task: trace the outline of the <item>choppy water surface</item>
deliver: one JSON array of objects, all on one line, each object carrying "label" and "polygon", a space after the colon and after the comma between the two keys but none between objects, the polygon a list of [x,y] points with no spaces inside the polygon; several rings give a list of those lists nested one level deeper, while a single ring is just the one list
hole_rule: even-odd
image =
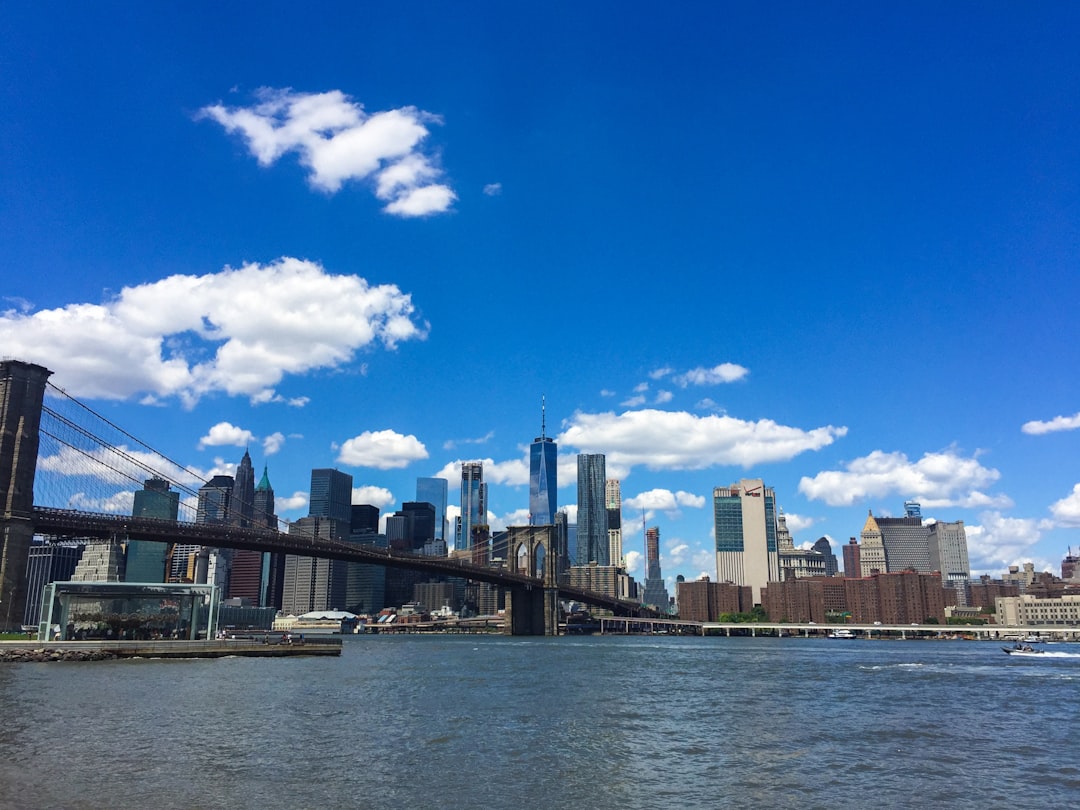
[{"label": "choppy water surface", "polygon": [[0,808],[363,807],[375,808],[570,807],[588,808],[933,806],[978,808],[1075,803],[1080,793],[1080,644],[1075,658],[1015,659],[990,643],[640,637],[536,638],[458,637],[349,637],[340,659],[246,659],[27,664],[0,667]]}]

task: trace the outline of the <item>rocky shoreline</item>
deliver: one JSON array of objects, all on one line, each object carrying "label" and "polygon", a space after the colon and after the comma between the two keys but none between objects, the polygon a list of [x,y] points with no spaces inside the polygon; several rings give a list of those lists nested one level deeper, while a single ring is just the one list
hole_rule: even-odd
[{"label": "rocky shoreline", "polygon": [[0,663],[40,663],[58,661],[84,661],[113,660],[118,657],[113,651],[99,649],[47,649],[39,648],[16,648],[0,649]]}]

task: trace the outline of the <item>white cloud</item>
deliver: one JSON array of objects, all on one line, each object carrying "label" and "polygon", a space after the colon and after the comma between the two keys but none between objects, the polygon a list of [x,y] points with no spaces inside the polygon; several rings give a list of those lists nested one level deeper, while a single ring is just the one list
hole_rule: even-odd
[{"label": "white cloud", "polygon": [[0,343],[9,354],[52,368],[57,384],[76,397],[122,399],[148,392],[145,402],[176,395],[189,407],[209,392],[249,396],[255,401],[272,401],[274,387],[288,374],[302,374],[315,369],[340,367],[351,362],[356,351],[379,342],[391,350],[400,341],[425,338],[427,329],[414,323],[412,299],[393,285],[370,286],[363,278],[329,274],[317,263],[285,257],[270,265],[249,264],[202,276],[179,275],[125,289],[105,304],[76,304],[26,315],[10,312],[0,313]]},{"label": "white cloud", "polygon": [[495,462],[492,458],[456,460],[448,463],[439,471],[435,473],[433,477],[446,478],[450,489],[459,488],[461,480],[461,472],[463,461],[475,462],[480,461],[483,465],[483,479],[486,483],[513,486],[527,485],[529,481],[529,463],[527,457],[519,459],[500,462]]},{"label": "white cloud", "polygon": [[355,487],[352,489],[351,504],[364,504],[376,506],[381,510],[388,506],[393,505],[396,500],[391,491],[383,487],[368,485],[367,486]]},{"label": "white cloud", "polygon": [[786,525],[793,534],[807,529],[814,525],[816,519],[809,517],[801,516],[795,513],[785,512]]},{"label": "white cloud", "polygon": [[705,497],[683,491],[673,492],[666,489],[656,488],[623,500],[623,508],[638,512],[647,510],[664,511],[670,518],[679,515],[679,507],[703,508],[705,504]]},{"label": "white cloud", "polygon": [[249,445],[255,437],[251,431],[233,425],[227,421],[223,421],[212,426],[209,430],[207,435],[199,439],[198,448],[203,449],[209,446],[230,446],[243,447]]},{"label": "white cloud", "polygon": [[269,435],[264,438],[262,444],[264,455],[273,455],[279,452],[285,441],[284,433],[276,432]]},{"label": "white cloud", "polygon": [[279,495],[275,497],[275,511],[280,514],[286,512],[301,510],[308,506],[308,495],[306,492],[298,491],[291,496],[281,496]]},{"label": "white cloud", "polygon": [[577,524],[577,516],[578,508],[576,502],[575,504],[561,505],[559,506],[558,511],[565,512],[567,515],[567,520],[568,524]]},{"label": "white cloud", "polygon": [[419,150],[429,133],[427,124],[440,123],[439,118],[410,106],[368,115],[362,106],[340,91],[305,94],[286,89],[262,88],[255,106],[229,108],[219,103],[201,109],[200,114],[221,124],[229,132],[239,132],[246,138],[250,152],[262,166],[270,166],[286,153],[296,152],[302,165],[309,170],[309,183],[316,189],[335,194],[347,180],[373,180],[377,197],[387,203],[383,211],[408,218],[446,211],[457,197],[449,186],[436,182],[442,174],[433,157]]},{"label": "white cloud", "polygon": [[497,516],[490,512],[488,517],[490,527],[492,532],[505,530],[509,526],[521,526],[528,525],[529,521],[529,510],[526,508],[521,508],[501,516]]},{"label": "white cloud", "polygon": [[1027,422],[1021,427],[1022,432],[1032,435],[1040,435],[1053,432],[1072,430],[1080,428],[1080,413],[1068,417],[1060,415],[1049,421],[1041,421],[1035,420]]},{"label": "white cloud", "polygon": [[1010,566],[1031,559],[1027,552],[1041,537],[1041,528],[1047,528],[1045,523],[1034,519],[1005,517],[995,510],[979,514],[980,525],[969,525],[965,527],[971,570],[998,573]]},{"label": "white cloud", "polygon": [[491,440],[496,433],[492,430],[483,436],[477,438],[453,439],[445,441],[443,445],[443,450],[451,450],[460,444],[484,444]]},{"label": "white cloud", "polygon": [[620,403],[621,406],[629,408],[640,406],[646,402],[646,398],[642,393],[628,398]]},{"label": "white cloud", "polygon": [[723,363],[711,368],[698,367],[673,377],[673,381],[681,387],[686,387],[690,385],[713,385],[734,382],[742,379],[749,374],[749,370],[743,366],[731,363]]},{"label": "white cloud", "polygon": [[367,431],[343,443],[337,458],[338,462],[352,466],[367,467],[386,470],[403,468],[413,461],[428,458],[429,455],[424,445],[413,435],[403,435],[391,430]]},{"label": "white cloud", "polygon": [[687,412],[647,409],[616,414],[610,412],[596,414],[576,413],[568,422],[568,427],[557,439],[561,445],[578,448],[583,452],[604,452],[607,456],[609,470],[644,465],[651,469],[703,469],[718,465],[739,465],[747,467],[766,462],[788,460],[804,451],[820,449],[846,434],[848,428],[828,426],[806,431],[767,420],[750,422],[722,415],[698,416]]},{"label": "white cloud", "polygon": [[1049,507],[1058,525],[1071,528],[1080,527],[1080,484],[1076,484],[1069,495],[1055,502]]},{"label": "white cloud", "polygon": [[661,379],[673,373],[673,369],[669,367],[663,367],[652,370],[648,375],[650,379],[657,380]]},{"label": "white cloud", "polygon": [[683,565],[687,558],[690,548],[688,544],[681,542],[670,548],[664,556],[663,562],[668,563],[675,566],[679,566]]},{"label": "white cloud", "polygon": [[483,188],[483,193],[488,196],[497,196],[501,194],[502,190],[502,184],[500,183],[496,182],[487,184]]},{"label": "white cloud", "polygon": [[661,390],[657,392],[654,401],[655,404],[664,404],[670,402],[674,396],[672,392],[667,390]]},{"label": "white cloud", "polygon": [[822,471],[812,478],[803,476],[799,484],[798,491],[813,500],[822,500],[830,506],[848,506],[867,498],[895,495],[917,499],[926,507],[934,508],[949,507],[975,508],[993,506],[1009,507],[1012,503],[1006,496],[989,496],[980,489],[990,486],[1000,478],[999,470],[984,467],[974,458],[963,458],[951,449],[943,452],[927,453],[916,462],[912,462],[901,452],[886,453],[878,450],[848,463],[844,471]]},{"label": "white cloud", "polygon": [[68,499],[68,508],[83,511],[131,515],[134,503],[134,491],[122,491],[103,498],[91,497],[81,492],[77,492]]},{"label": "white cloud", "polygon": [[624,552],[624,557],[626,564],[627,573],[632,575],[636,573],[639,569],[643,570],[644,556],[641,552],[634,550]]},{"label": "white cloud", "polygon": [[[156,475],[184,486],[198,487],[217,471],[203,471],[194,467],[181,468],[158,454],[119,445],[115,452],[100,445],[88,450],[79,450],[63,445],[54,452],[46,452],[39,456],[36,469],[39,474],[44,473],[67,477],[80,476],[92,476],[110,484],[127,485],[134,482],[140,485],[148,477]],[[220,459],[215,459],[215,466],[224,464]]]}]

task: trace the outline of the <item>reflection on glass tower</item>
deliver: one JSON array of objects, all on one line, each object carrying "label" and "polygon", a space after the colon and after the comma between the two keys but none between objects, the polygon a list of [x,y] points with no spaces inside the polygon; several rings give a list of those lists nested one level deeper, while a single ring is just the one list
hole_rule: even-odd
[{"label": "reflection on glass tower", "polygon": [[435,507],[435,540],[446,540],[446,512],[448,492],[448,480],[441,478],[419,477],[416,484],[416,501],[430,503]]},{"label": "reflection on glass tower", "polygon": [[542,401],[542,422],[541,435],[534,440],[530,447],[530,460],[529,521],[530,525],[553,525],[556,511],[557,477],[557,445],[554,440],[546,436],[546,406]]},{"label": "reflection on glass tower", "polygon": [[486,487],[483,482],[483,462],[466,462],[462,464],[461,483],[460,519],[458,535],[455,542],[455,550],[470,549],[473,542],[473,531],[475,527],[486,523]]},{"label": "reflection on glass tower", "polygon": [[607,514],[605,500],[606,462],[604,454],[578,454],[578,468],[577,565],[587,565],[594,562],[602,566],[611,565],[609,548]]}]

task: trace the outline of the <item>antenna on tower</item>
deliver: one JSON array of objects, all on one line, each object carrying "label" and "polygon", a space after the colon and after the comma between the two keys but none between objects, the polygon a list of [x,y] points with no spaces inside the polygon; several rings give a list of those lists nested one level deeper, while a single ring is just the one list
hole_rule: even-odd
[{"label": "antenna on tower", "polygon": [[542,421],[541,438],[544,438],[546,435],[546,396],[542,394]]}]

